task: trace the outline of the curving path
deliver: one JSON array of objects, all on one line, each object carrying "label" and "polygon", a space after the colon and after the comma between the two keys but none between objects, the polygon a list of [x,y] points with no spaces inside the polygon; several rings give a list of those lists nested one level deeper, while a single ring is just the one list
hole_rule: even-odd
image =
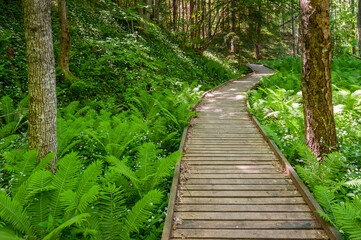
[{"label": "curving path", "polygon": [[256,72],[240,79],[231,81],[206,94],[206,98],[195,108],[199,113],[196,118],[192,119],[183,148],[184,154],[179,167],[180,169],[175,175],[162,239],[268,239],[341,239],[337,232],[333,235],[334,230],[315,217],[312,202],[303,191],[304,185],[296,182],[280,159],[280,157],[247,111],[245,93],[257,84],[260,78],[273,72],[262,65],[248,64]]}]

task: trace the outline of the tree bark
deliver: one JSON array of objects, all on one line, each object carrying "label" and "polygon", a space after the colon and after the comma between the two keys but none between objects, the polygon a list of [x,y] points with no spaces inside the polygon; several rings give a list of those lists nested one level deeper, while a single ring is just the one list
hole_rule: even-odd
[{"label": "tree bark", "polygon": [[358,0],[358,4],[356,5],[358,5],[357,9],[358,7],[357,16],[357,35],[358,39],[357,37],[358,43],[358,51],[361,58],[361,0]]},{"label": "tree bark", "polygon": [[[23,9],[24,25],[26,45],[26,56],[28,72],[29,109],[28,130],[28,150],[35,149],[39,152],[39,159],[41,159],[51,152],[57,152],[57,123],[56,121],[57,115],[56,81],[55,76],[55,65],[51,27],[50,8],[50,2],[47,0],[23,0]],[[52,166],[56,163],[57,159],[53,159]]]},{"label": "tree bark", "polygon": [[331,66],[331,48],[332,44],[330,27],[329,4],[329,0],[300,0],[302,37],[302,68],[301,85],[302,89],[306,144],[313,152],[315,156],[323,158],[324,154],[339,150],[336,132],[335,125],[332,101]]},{"label": "tree bark", "polygon": [[65,75],[65,79],[72,75],[69,69],[69,65],[71,50],[71,43],[69,30],[67,21],[66,4],[66,0],[59,0],[59,4],[58,11],[60,22],[60,45],[58,62],[60,69],[60,71]]},{"label": "tree bark", "polygon": [[261,25],[262,21],[261,17],[262,15],[261,10],[261,6],[258,6],[257,8],[258,10],[255,15],[257,27],[256,26],[256,31],[255,48],[255,53],[254,55],[255,59],[259,60],[261,58],[260,54],[261,36]]},{"label": "tree bark", "polygon": [[172,0],[173,6],[172,5],[173,11],[173,30],[176,31],[177,29],[177,13],[178,9],[177,0]]}]

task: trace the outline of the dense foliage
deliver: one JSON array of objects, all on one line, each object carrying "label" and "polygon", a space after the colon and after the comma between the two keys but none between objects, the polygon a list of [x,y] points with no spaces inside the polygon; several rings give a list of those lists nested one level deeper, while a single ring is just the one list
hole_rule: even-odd
[{"label": "dense foliage", "polygon": [[340,153],[331,153],[319,164],[320,159],[316,159],[312,152],[304,145],[304,124],[302,104],[302,94],[300,88],[301,60],[289,57],[284,59],[265,63],[276,69],[276,74],[268,78],[262,79],[260,88],[249,93],[249,100],[254,114],[261,123],[269,135],[295,167],[297,171],[313,193],[326,212],[323,216],[351,239],[358,239],[361,235],[361,222],[359,217],[361,213],[361,181],[360,177],[361,163],[361,77],[360,73],[361,61],[350,57],[334,58],[332,75],[333,79],[333,101],[338,139],[340,144]]},{"label": "dense foliage", "polygon": [[[211,52],[202,55],[181,47],[171,33],[139,18],[136,14],[122,9],[110,1],[84,1],[68,0],[68,11],[73,45],[70,66],[73,76],[67,78],[57,73],[58,117],[58,164],[52,169],[46,168],[55,154],[49,155],[38,163],[36,151],[27,151],[27,113],[28,106],[25,49],[20,1],[1,2],[0,31],[0,94],[0,239],[159,239],[167,209],[167,195],[169,191],[173,169],[182,154],[177,152],[182,132],[192,114],[189,110],[198,100],[202,90],[241,74]],[[59,47],[58,36],[59,26],[55,6],[52,15],[56,54]],[[148,25],[145,31],[140,23]]]}]

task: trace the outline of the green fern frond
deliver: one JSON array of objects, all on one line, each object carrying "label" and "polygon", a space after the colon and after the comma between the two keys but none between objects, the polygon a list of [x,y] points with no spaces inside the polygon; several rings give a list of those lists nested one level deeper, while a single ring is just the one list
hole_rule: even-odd
[{"label": "green fern frond", "polygon": [[30,238],[33,238],[33,232],[31,227],[31,223],[28,217],[28,214],[18,202],[5,195],[1,193],[0,194],[0,218],[5,221],[15,229],[22,233],[28,234]]},{"label": "green fern frond", "polygon": [[0,239],[3,240],[24,240],[24,238],[21,238],[12,231],[7,231],[6,229],[2,228],[0,230]]},{"label": "green fern frond", "polygon": [[23,205],[35,195],[40,192],[47,191],[54,189],[54,187],[50,185],[50,184],[52,180],[52,175],[50,171],[38,171],[31,174],[31,175],[27,181],[23,182],[23,183],[18,189],[13,199],[17,201],[21,204]]},{"label": "green fern frond", "polygon": [[53,179],[52,184],[55,188],[54,192],[51,196],[51,201],[50,205],[51,209],[51,214],[55,219],[59,219],[65,207],[65,203],[61,201],[61,195],[64,191],[69,190],[74,190],[77,183],[76,179],[77,173],[79,169],[79,158],[76,153],[70,153],[65,156],[57,162],[58,169]]},{"label": "green fern frond", "polygon": [[127,166],[126,166],[124,162],[122,162],[113,156],[107,156],[107,161],[112,163],[114,165],[109,168],[112,170],[120,173],[126,177],[131,181],[134,186],[139,192],[141,195],[141,190],[140,183],[139,179],[138,179],[136,174]]},{"label": "green fern frond", "polygon": [[101,174],[103,169],[102,165],[103,165],[102,161],[97,160],[90,164],[86,169],[82,175],[77,186],[76,193],[78,197],[80,197],[90,190],[90,188],[92,188],[99,178]]},{"label": "green fern frond", "polygon": [[19,186],[30,177],[31,174],[38,163],[38,154],[36,150],[31,150],[22,155],[21,160],[22,161],[17,162],[15,166],[16,172],[14,172],[15,177],[14,186],[15,189]]},{"label": "green fern frond", "polygon": [[89,203],[93,202],[95,198],[98,194],[100,189],[100,186],[97,184],[95,184],[86,192],[82,195],[81,195],[80,199],[78,196],[78,205],[76,209],[78,213],[84,213],[89,206]]},{"label": "green fern frond", "polygon": [[33,172],[36,172],[42,170],[47,169],[50,164],[56,155],[56,153],[50,153],[46,155],[34,169]]},{"label": "green fern frond", "polygon": [[181,158],[183,153],[179,151],[173,153],[167,157],[163,158],[160,160],[154,176],[150,190],[154,189],[160,182],[162,179],[163,178],[168,176],[172,174],[173,171],[172,170],[176,164]]},{"label": "green fern frond", "polygon": [[140,227],[148,220],[152,213],[151,211],[156,208],[154,207],[162,201],[163,194],[158,190],[153,190],[149,192],[133,206],[130,212],[126,215],[124,223],[123,230],[121,234],[121,239],[129,239],[129,234],[132,232],[138,232]]},{"label": "green fern frond", "polygon": [[138,170],[136,172],[137,176],[141,179],[145,178],[151,174],[153,174],[155,170],[154,167],[154,161],[156,160],[157,156],[161,151],[156,149],[156,147],[154,143],[150,142],[146,143],[145,143],[138,148],[138,152],[136,161],[139,166],[140,166]]},{"label": "green fern frond", "polygon": [[345,182],[344,185],[349,186],[356,187],[360,187],[361,185],[361,179],[359,178],[357,179],[355,179]]},{"label": "green fern frond", "polygon": [[335,214],[337,221],[340,225],[342,230],[349,235],[350,239],[360,240],[361,238],[361,202],[359,198],[355,198],[352,202],[347,202],[342,204],[338,204],[335,208]]},{"label": "green fern frond", "polygon": [[110,240],[119,238],[121,231],[121,220],[125,212],[125,201],[123,197],[123,193],[120,188],[118,188],[113,184],[108,184],[103,187],[99,198],[98,209],[100,217],[100,226],[103,237]]},{"label": "green fern frond", "polygon": [[338,226],[338,223],[336,219],[334,211],[335,211],[335,208],[334,207],[336,202],[334,193],[327,188],[328,187],[320,186],[316,186],[315,189],[314,195],[316,199],[320,204],[328,215],[331,222],[337,226]]},{"label": "green fern frond", "polygon": [[[13,100],[8,96],[3,96],[0,100],[0,113],[1,115],[5,115],[13,113],[15,110],[14,106],[13,105]],[[14,115],[9,115],[4,118],[6,123],[10,123],[10,122],[14,121]]]},{"label": "green fern frond", "polygon": [[90,217],[90,214],[88,213],[84,213],[76,216],[63,223],[47,235],[43,238],[43,240],[47,240],[56,239],[56,238],[61,232],[61,231],[70,226],[74,224],[80,224],[85,221],[86,221],[86,219]]}]

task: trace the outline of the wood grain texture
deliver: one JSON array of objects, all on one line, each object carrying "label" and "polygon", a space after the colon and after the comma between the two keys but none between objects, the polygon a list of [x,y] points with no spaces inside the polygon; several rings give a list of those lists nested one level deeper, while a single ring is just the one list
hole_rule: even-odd
[{"label": "wood grain texture", "polygon": [[163,235],[162,240],[175,239],[281,239],[335,239],[330,232],[325,230],[314,210],[310,205],[309,196],[304,194],[302,187],[299,183],[295,183],[290,171],[274,147],[245,108],[246,99],[242,94],[255,85],[264,74],[253,74],[239,80],[234,80],[206,94],[204,100],[197,105],[197,110],[201,113],[192,119],[184,149],[184,154],[182,159],[183,167],[180,173],[177,188],[177,197],[167,218],[171,218],[172,223]]}]

